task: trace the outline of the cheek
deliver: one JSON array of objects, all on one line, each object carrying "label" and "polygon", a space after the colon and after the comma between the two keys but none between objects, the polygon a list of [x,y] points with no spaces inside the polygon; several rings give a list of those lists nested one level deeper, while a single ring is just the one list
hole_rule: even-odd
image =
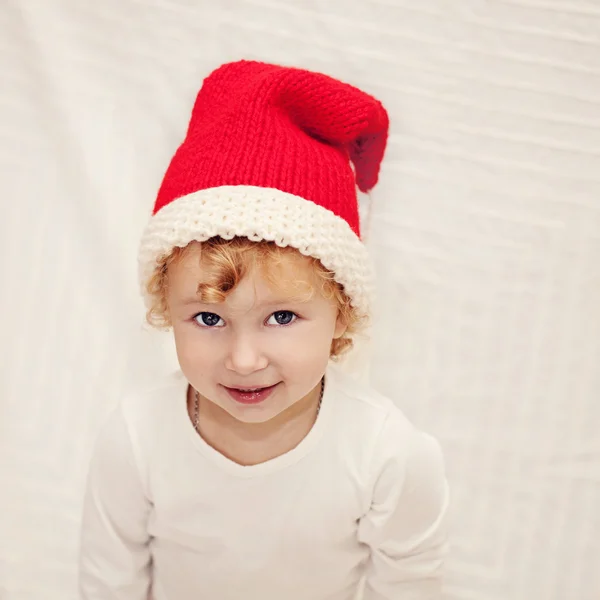
[{"label": "cheek", "polygon": [[310,368],[314,365],[321,365],[329,359],[332,336],[332,332],[321,326],[299,327],[294,331],[284,332],[279,336],[274,336],[269,354],[273,361],[299,368]]},{"label": "cheek", "polygon": [[202,338],[201,332],[197,331],[195,327],[187,322],[173,327],[174,338],[178,359],[183,370],[191,366],[198,368],[198,367],[215,361],[215,353],[213,348],[211,352],[211,345],[206,343]]}]

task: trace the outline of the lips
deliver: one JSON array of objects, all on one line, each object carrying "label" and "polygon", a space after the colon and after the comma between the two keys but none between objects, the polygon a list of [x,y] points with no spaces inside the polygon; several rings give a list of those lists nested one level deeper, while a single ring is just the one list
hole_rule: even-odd
[{"label": "lips", "polygon": [[242,388],[232,388],[224,386],[231,397],[238,403],[248,405],[259,404],[268,398],[272,393],[278,384],[274,384],[274,385],[266,387]]}]

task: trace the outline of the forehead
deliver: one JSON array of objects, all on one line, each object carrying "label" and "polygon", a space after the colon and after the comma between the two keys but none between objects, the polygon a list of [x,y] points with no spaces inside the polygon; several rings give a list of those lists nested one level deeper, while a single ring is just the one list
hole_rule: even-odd
[{"label": "forehead", "polygon": [[[317,286],[318,280],[312,260],[295,251],[280,254],[276,261],[272,261],[250,265],[246,275],[239,285],[252,285],[260,296],[269,296],[273,294],[279,296],[302,297],[306,298],[308,292],[312,292]],[[195,291],[199,285],[216,283],[215,275],[223,269],[218,269],[202,258],[200,245],[188,249],[187,253],[178,261],[169,267],[169,287],[171,292],[186,292]]]}]

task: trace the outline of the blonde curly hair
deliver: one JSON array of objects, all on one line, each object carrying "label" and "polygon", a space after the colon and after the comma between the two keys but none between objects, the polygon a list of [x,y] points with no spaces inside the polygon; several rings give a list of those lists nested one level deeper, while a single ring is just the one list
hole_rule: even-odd
[{"label": "blonde curly hair", "polygon": [[[177,246],[167,255],[159,259],[152,275],[146,285],[146,291],[150,300],[150,306],[146,315],[147,322],[152,326],[158,328],[167,328],[171,327],[167,297],[169,281],[169,269],[190,254],[192,250],[200,248],[202,262],[206,267],[208,276],[207,280],[198,286],[198,295],[202,302],[215,303],[223,302],[230,293],[251,269],[258,265],[269,283],[278,287],[282,285],[277,279],[274,267],[281,264],[285,257],[299,254],[297,249],[290,247],[279,247],[274,242],[264,241],[255,242],[243,237],[235,237],[229,240],[218,237],[213,237],[204,242],[193,242],[182,248]],[[325,298],[334,300],[338,306],[339,315],[346,327],[346,331],[340,338],[332,340],[330,356],[336,360],[353,347],[353,336],[366,326],[365,318],[359,316],[342,286],[336,281],[332,272],[325,268],[319,260],[313,257],[305,257],[310,262],[315,274],[320,282],[320,292]],[[306,280],[286,284],[286,287],[304,288],[305,293],[299,296],[308,300],[315,292],[314,285]]]}]

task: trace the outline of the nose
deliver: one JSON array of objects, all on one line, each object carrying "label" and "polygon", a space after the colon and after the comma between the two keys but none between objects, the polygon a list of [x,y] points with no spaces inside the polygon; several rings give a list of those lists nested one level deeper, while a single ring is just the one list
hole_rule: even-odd
[{"label": "nose", "polygon": [[228,370],[233,371],[241,375],[248,375],[268,367],[268,359],[260,348],[255,339],[248,335],[237,335],[232,338],[230,347],[226,357],[225,366]]}]

